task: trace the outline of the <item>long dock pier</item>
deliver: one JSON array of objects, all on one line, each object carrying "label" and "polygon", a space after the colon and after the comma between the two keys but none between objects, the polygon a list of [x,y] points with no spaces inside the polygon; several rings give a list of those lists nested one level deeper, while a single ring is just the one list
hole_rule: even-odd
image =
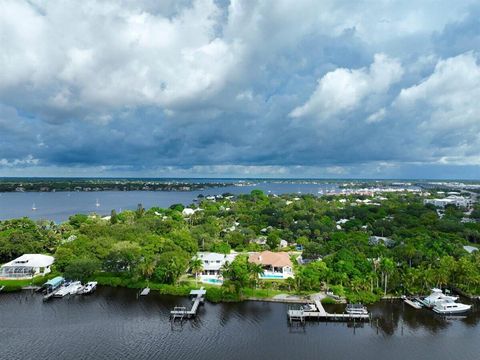
[{"label": "long dock pier", "polygon": [[414,308],[415,309],[421,309],[423,306],[420,302],[416,300],[412,300],[407,298],[404,298],[403,301],[408,305]]},{"label": "long dock pier", "polygon": [[192,307],[188,310],[184,307],[175,307],[170,313],[170,319],[173,321],[177,320],[182,320],[185,318],[191,318],[196,316],[200,304],[204,302],[205,298],[206,291],[203,287],[197,290],[193,290],[190,292],[190,296],[194,296],[193,303]]},{"label": "long dock pier", "polygon": [[348,321],[353,320],[366,321],[370,320],[370,314],[359,314],[337,313],[330,313],[326,312],[324,308],[319,299],[314,300],[315,309],[310,310],[298,309],[288,309],[288,318],[291,323],[298,321],[303,323],[307,320],[313,320],[336,321]]}]

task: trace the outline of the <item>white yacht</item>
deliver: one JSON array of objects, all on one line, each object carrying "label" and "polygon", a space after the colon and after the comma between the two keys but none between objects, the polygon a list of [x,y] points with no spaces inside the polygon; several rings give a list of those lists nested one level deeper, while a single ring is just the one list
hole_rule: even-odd
[{"label": "white yacht", "polygon": [[444,303],[447,302],[455,302],[459,298],[455,296],[445,295],[442,291],[442,290],[437,288],[433,288],[431,294],[423,299],[418,299],[419,302],[425,306],[429,308],[432,308],[438,304]]},{"label": "white yacht", "polygon": [[346,308],[346,312],[349,314],[357,314],[364,315],[368,314],[368,310],[367,309],[364,305],[359,303],[360,304],[348,304]]},{"label": "white yacht", "polygon": [[68,283],[67,283],[61,287],[59,288],[61,289],[57,290],[53,296],[62,298],[67,295],[73,295],[77,294],[77,293],[82,286],[80,281],[76,281]]},{"label": "white yacht", "polygon": [[89,294],[93,293],[96,289],[97,283],[96,281],[92,281],[90,282],[89,282],[84,286],[82,294]]},{"label": "white yacht", "polygon": [[72,295],[78,294],[83,288],[83,286],[80,281],[75,281],[70,284],[70,287],[69,294]]},{"label": "white yacht", "polygon": [[438,304],[437,304],[433,307],[433,311],[439,314],[457,314],[466,312],[470,310],[472,306],[473,305],[462,304],[464,303],[447,302],[443,302]]},{"label": "white yacht", "polygon": [[100,207],[100,203],[98,197],[96,200],[96,205],[95,203],[96,207]]},{"label": "white yacht", "polygon": [[36,211],[37,209],[35,203],[33,203],[32,207],[32,211]]}]

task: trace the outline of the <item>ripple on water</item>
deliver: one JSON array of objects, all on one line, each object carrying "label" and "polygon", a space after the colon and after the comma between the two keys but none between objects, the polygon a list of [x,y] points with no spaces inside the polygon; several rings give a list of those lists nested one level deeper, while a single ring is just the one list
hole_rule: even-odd
[{"label": "ripple on water", "polygon": [[396,359],[453,359],[478,360],[480,351],[479,313],[474,313],[466,320],[452,321],[434,317],[431,312],[412,312],[394,304],[381,304],[371,307],[375,314],[380,317],[378,333],[375,325],[366,324],[356,328],[344,323],[324,323],[312,322],[301,328],[289,328],[286,318],[287,305],[252,302],[237,304],[206,304],[200,309],[198,318],[173,327],[169,321],[169,311],[176,305],[189,305],[190,301],[185,298],[162,296],[153,292],[148,297],[137,299],[135,290],[100,288],[94,295],[87,297],[78,296],[67,299],[56,299],[44,304],[40,295],[10,294],[0,294],[0,359],[104,359],[108,360],[127,359],[221,359],[228,355],[228,360],[265,358],[284,359],[311,358],[368,360],[380,358]]}]

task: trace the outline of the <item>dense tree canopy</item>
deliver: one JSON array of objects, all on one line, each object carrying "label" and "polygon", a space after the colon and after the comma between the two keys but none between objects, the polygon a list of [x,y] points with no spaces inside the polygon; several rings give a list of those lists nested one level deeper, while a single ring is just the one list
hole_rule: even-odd
[{"label": "dense tree canopy", "polygon": [[[146,210],[140,204],[135,211],[112,212],[109,220],[87,215],[73,215],[65,224],[33,221],[25,218],[0,222],[0,262],[5,262],[24,253],[53,253],[56,258],[56,269],[72,277],[87,278],[96,271],[172,284],[177,282],[187,270],[197,250],[227,253],[232,249],[242,252],[266,249],[291,251],[294,263],[300,254],[308,264],[295,265],[296,279],[288,282],[288,287],[300,291],[316,291],[329,288],[344,289],[349,294],[420,293],[433,286],[455,286],[469,292],[480,293],[480,256],[478,252],[470,254],[463,249],[463,245],[479,243],[480,239],[480,224],[461,220],[467,215],[457,207],[447,207],[441,215],[430,205],[423,205],[423,198],[415,193],[389,193],[375,204],[359,202],[367,198],[360,196],[267,195],[255,189],[251,194],[219,197],[213,201],[199,196],[198,202],[189,207],[201,209],[189,215],[181,214],[185,207],[176,203],[167,209],[155,208]],[[254,272],[243,257],[225,269],[225,286],[236,292],[247,286],[258,286]],[[288,249],[280,249],[280,240],[287,240]],[[478,217],[478,207],[469,216],[473,220]],[[303,246],[303,254],[296,250],[296,245]]]}]

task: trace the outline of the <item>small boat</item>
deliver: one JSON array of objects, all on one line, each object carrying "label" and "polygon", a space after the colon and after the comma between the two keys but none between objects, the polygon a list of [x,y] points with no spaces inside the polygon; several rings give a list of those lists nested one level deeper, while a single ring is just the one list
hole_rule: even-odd
[{"label": "small boat", "polygon": [[36,211],[37,209],[35,203],[33,203],[32,207],[32,211]]},{"label": "small boat", "polygon": [[366,307],[362,304],[358,303],[359,304],[347,304],[347,306],[345,310],[348,314],[357,315],[359,314],[364,315],[368,314],[368,311]]},{"label": "small boat", "polygon": [[73,281],[75,282],[66,283],[58,290],[54,293],[53,297],[59,298],[63,298],[67,295],[75,295],[82,286],[80,281]]},{"label": "small boat", "polygon": [[316,312],[317,310],[316,306],[313,304],[304,304],[303,306],[302,304],[301,310],[308,312]]},{"label": "small boat", "polygon": [[100,207],[100,203],[97,197],[96,202],[95,206],[97,207]]},{"label": "small boat", "polygon": [[96,281],[92,281],[85,284],[85,285],[83,289],[82,294],[89,294],[93,293],[96,289],[98,283]]},{"label": "small boat", "polygon": [[459,298],[455,296],[445,295],[442,291],[442,290],[437,288],[433,288],[432,293],[428,296],[422,299],[415,299],[425,306],[429,308],[433,308],[435,305],[440,304],[446,302],[455,302]]},{"label": "small boat", "polygon": [[446,302],[438,303],[433,307],[433,311],[439,314],[443,314],[447,315],[454,314],[458,314],[466,312],[470,310],[472,306],[472,305],[463,304],[463,303],[450,302]]},{"label": "small boat", "polygon": [[83,290],[83,286],[80,281],[74,281],[76,282],[72,282],[70,285],[69,295],[72,295],[79,294],[81,289],[82,290]]},{"label": "small boat", "polygon": [[140,296],[145,296],[149,294],[150,293],[150,289],[151,288],[147,287],[145,288],[140,292]]}]

